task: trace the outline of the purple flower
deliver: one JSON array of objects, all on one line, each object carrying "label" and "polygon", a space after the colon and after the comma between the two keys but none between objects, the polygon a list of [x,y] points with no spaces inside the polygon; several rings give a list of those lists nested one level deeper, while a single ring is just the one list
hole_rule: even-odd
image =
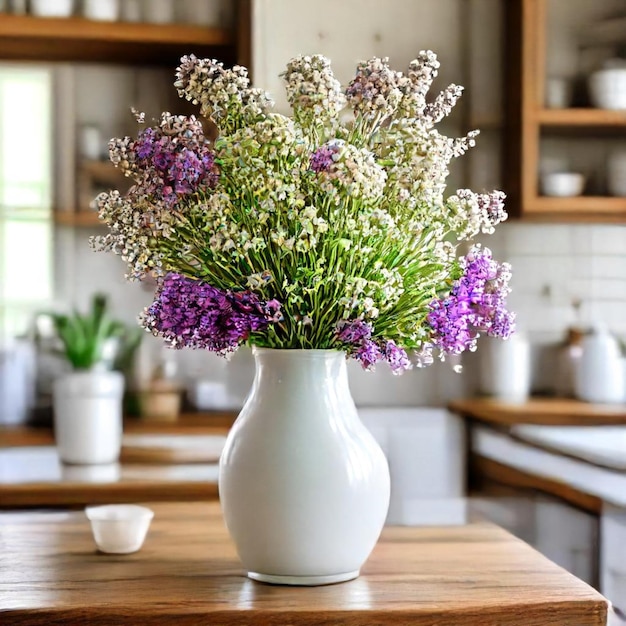
[{"label": "purple flower", "polygon": [[350,344],[355,344],[371,338],[372,332],[372,325],[359,319],[339,322],[337,325],[337,336],[340,341]]},{"label": "purple flower", "polygon": [[383,353],[375,342],[369,339],[362,342],[352,355],[362,364],[363,369],[368,370],[372,369],[377,362],[383,358]]},{"label": "purple flower", "polygon": [[489,336],[507,338],[514,330],[514,314],[506,310],[506,297],[510,291],[508,284],[510,277],[510,267],[506,264],[499,264],[492,259],[490,249],[474,247],[461,263],[464,274],[454,284],[448,297],[431,302],[428,320],[433,332],[432,343],[446,353],[459,354],[467,349],[474,349],[479,332],[486,332]]},{"label": "purple flower", "polygon": [[411,368],[411,363],[405,350],[400,347],[392,340],[387,340],[384,344],[382,352],[385,359],[394,373],[398,373]]},{"label": "purple flower", "polygon": [[321,146],[314,152],[310,155],[310,169],[316,172],[324,172],[329,171],[335,160],[335,155],[339,153],[341,148],[339,144],[335,141],[331,141]]},{"label": "purple flower", "polygon": [[141,196],[151,196],[156,202],[161,201],[170,207],[176,203],[180,197],[194,193],[201,188],[215,187],[219,174],[215,158],[203,133],[201,125],[194,117],[170,116],[164,115],[160,126],[147,128],[140,132],[136,140],[128,145],[128,154],[126,158],[130,160],[138,182],[133,189],[133,194]]},{"label": "purple flower", "polygon": [[359,361],[364,369],[371,370],[378,361],[386,360],[395,375],[405,370],[411,369],[412,365],[405,350],[396,345],[393,340],[384,340],[378,341],[371,338],[373,329],[371,324],[360,319],[339,322],[336,327],[336,337],[343,343],[347,345],[349,355]]},{"label": "purple flower", "polygon": [[137,158],[141,160],[146,160],[151,158],[154,153],[155,145],[155,129],[151,128],[147,128],[140,132],[135,143],[135,150]]},{"label": "purple flower", "polygon": [[275,300],[263,303],[255,293],[247,291],[234,292],[221,290],[201,281],[197,281],[175,273],[169,273],[165,278],[152,305],[145,310],[141,324],[156,335],[162,336],[169,345],[176,348],[188,347],[206,349],[220,353],[233,351],[254,332],[266,329],[271,322],[279,321],[282,317],[280,304]]}]

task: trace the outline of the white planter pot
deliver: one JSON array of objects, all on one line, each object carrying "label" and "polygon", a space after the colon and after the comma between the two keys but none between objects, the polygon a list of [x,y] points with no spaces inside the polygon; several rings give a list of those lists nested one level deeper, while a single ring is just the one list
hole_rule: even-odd
[{"label": "white planter pot", "polygon": [[314,586],[354,579],[377,542],[385,520],[389,503],[390,483],[388,465],[382,450],[360,420],[349,390],[345,357],[341,352],[326,350],[282,350],[254,349],[256,372],[252,389],[227,439],[220,461],[219,490],[225,521],[248,577],[270,583]]},{"label": "white planter pot", "polygon": [[116,462],[120,453],[123,427],[122,422],[122,403],[124,387],[124,379],[122,373],[107,371],[73,372],[56,380],[53,389],[54,429],[59,458],[64,462],[76,464],[100,464]]}]

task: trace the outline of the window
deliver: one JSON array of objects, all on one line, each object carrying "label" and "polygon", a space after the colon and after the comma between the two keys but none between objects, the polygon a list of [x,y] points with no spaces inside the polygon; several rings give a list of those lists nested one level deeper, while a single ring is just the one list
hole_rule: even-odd
[{"label": "window", "polygon": [[49,69],[24,66],[0,66],[0,339],[22,333],[27,327],[32,312],[51,300],[52,292],[52,242],[53,238],[52,207],[53,190],[52,151],[52,73]]}]

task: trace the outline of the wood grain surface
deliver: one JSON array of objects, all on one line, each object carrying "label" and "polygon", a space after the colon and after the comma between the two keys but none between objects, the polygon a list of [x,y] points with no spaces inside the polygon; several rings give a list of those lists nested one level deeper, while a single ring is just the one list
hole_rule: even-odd
[{"label": "wood grain surface", "polygon": [[245,577],[223,524],[218,503],[151,504],[156,514],[142,551],[121,557],[96,552],[88,523],[81,512],[0,513],[0,541],[3,551],[0,566],[0,622],[4,625],[68,624],[97,625],[215,624],[221,626],[257,625],[262,626],[409,626],[605,626],[607,607],[605,600],[595,591],[501,529],[487,524],[440,528],[387,527],[358,580],[318,588],[289,588],[254,582]]},{"label": "wood grain surface", "polygon": [[25,60],[48,61],[58,60],[84,62],[88,61],[145,64],[173,64],[183,53],[193,50],[201,58],[206,56],[224,59],[233,57],[236,34],[229,29],[185,24],[162,24],[111,22],[84,19],[80,17],[58,19],[45,17],[13,15],[3,13],[0,19],[0,58]]},{"label": "wood grain surface", "polygon": [[587,403],[573,399],[557,398],[531,398],[527,402],[519,404],[511,404],[489,398],[470,398],[450,402],[449,409],[459,415],[500,426],[509,426],[515,424],[528,424],[593,426],[626,424],[626,405],[604,405]]}]

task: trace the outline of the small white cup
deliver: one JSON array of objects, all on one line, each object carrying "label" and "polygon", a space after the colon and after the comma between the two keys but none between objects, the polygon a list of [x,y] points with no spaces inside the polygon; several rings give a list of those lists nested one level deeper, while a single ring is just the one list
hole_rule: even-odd
[{"label": "small white cup", "polygon": [[126,504],[122,505],[110,505],[87,507],[84,512],[90,521],[94,539],[99,550],[106,553],[121,554],[128,554],[138,551],[142,546],[144,541],[154,513],[151,509],[139,505]]}]

